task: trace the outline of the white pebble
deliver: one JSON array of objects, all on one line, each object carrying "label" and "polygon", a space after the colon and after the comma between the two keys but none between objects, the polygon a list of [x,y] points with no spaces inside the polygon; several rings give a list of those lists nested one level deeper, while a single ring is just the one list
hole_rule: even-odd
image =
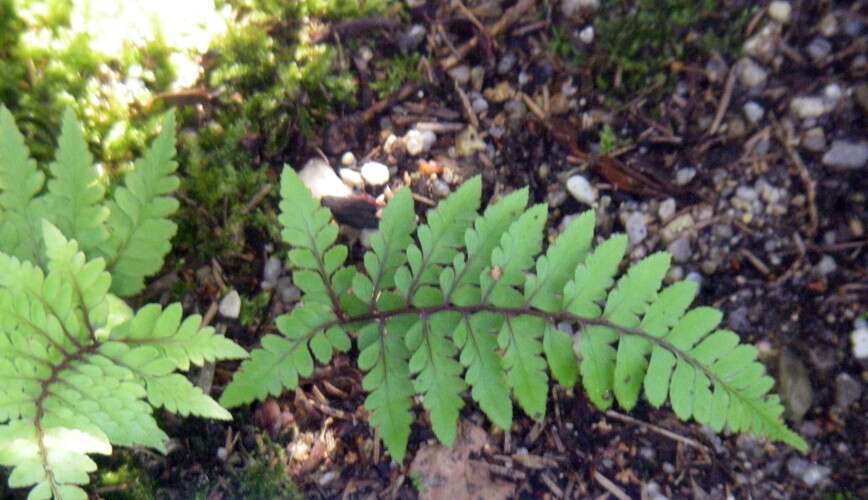
[{"label": "white pebble", "polygon": [[806,97],[797,97],[792,99],[790,103],[790,109],[796,116],[802,119],[817,118],[829,111],[826,101],[820,97],[808,96]]},{"label": "white pebble", "polygon": [[364,184],[363,179],[359,172],[349,168],[343,168],[339,170],[339,174],[342,180],[348,185],[352,187],[358,188],[362,188]]},{"label": "white pebble", "polygon": [[665,222],[672,218],[676,211],[676,201],[672,198],[668,198],[659,205],[658,211],[658,216],[661,221]]},{"label": "white pebble", "polygon": [[749,58],[745,58],[740,61],[739,81],[747,88],[754,88],[762,85],[767,81],[768,73],[763,67],[759,66],[756,62]]},{"label": "white pebble", "polygon": [[361,175],[366,183],[372,186],[380,186],[384,185],[389,181],[390,175],[388,167],[380,162],[370,161],[362,165],[361,170]]},{"label": "white pebble", "polygon": [[235,319],[239,316],[241,308],[241,299],[239,293],[233,289],[222,299],[219,305],[219,313],[226,318]]},{"label": "white pebble", "polygon": [[309,160],[298,174],[303,183],[311,192],[315,198],[321,198],[326,196],[337,197],[346,197],[353,193],[341,180],[327,162],[319,158],[314,158]]},{"label": "white pebble", "polygon": [[594,40],[595,35],[593,26],[590,25],[580,31],[579,37],[582,42],[586,44],[591,44]]},{"label": "white pebble", "polygon": [[762,106],[757,103],[753,101],[749,101],[744,105],[743,110],[747,118],[751,123],[756,124],[761,120],[764,114],[764,110]]},{"label": "white pebble", "polygon": [[267,290],[273,288],[276,284],[277,281],[280,276],[282,269],[282,264],[279,258],[272,256],[266,262],[263,272],[263,279],[261,285],[262,289]]},{"label": "white pebble", "polygon": [[789,22],[792,10],[790,3],[786,1],[774,1],[769,4],[768,11],[770,17],[781,24],[785,24]]},{"label": "white pebble", "polygon": [[859,169],[864,167],[868,161],[868,143],[864,142],[850,142],[842,140],[835,140],[832,144],[831,148],[825,153],[822,159],[823,164],[828,166],[845,169]]},{"label": "white pebble", "polygon": [[576,201],[591,206],[595,205],[597,198],[597,192],[585,177],[578,175],[574,175],[569,178],[566,183],[566,188]]},{"label": "white pebble", "polygon": [[452,69],[448,72],[451,77],[460,85],[465,85],[469,82],[470,78],[471,68],[467,65],[461,65]]},{"label": "white pebble", "polygon": [[863,360],[868,359],[868,327],[862,326],[853,331],[851,338],[853,354],[856,359]]},{"label": "white pebble", "polygon": [[341,160],[341,164],[345,166],[351,166],[355,165],[356,161],[356,157],[351,151],[347,151],[342,155]]},{"label": "white pebble", "polygon": [[635,246],[643,241],[647,235],[647,230],[644,213],[638,212],[633,212],[627,219],[625,225],[631,245]]},{"label": "white pebble", "polygon": [[696,173],[696,169],[690,167],[686,167],[678,170],[676,174],[676,183],[683,186],[687,184],[695,177]]}]

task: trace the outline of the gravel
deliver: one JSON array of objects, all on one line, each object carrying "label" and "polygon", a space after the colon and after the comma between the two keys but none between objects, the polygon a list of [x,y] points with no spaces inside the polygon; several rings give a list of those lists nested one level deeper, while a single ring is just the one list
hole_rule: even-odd
[{"label": "gravel", "polygon": [[827,166],[844,169],[859,169],[863,168],[868,160],[868,143],[860,142],[852,142],[841,140],[837,140],[832,143],[831,148],[825,153],[822,159],[823,164]]},{"label": "gravel", "polygon": [[580,175],[573,175],[567,180],[566,185],[567,190],[573,197],[577,201],[586,205],[592,206],[596,203],[598,194],[596,189],[594,189],[588,180],[584,177]]},{"label": "gravel", "polygon": [[846,410],[861,397],[862,389],[862,383],[847,373],[840,373],[835,380],[835,404],[839,409]]},{"label": "gravel", "polygon": [[748,58],[743,58],[738,64],[740,65],[739,80],[742,84],[749,89],[753,89],[762,85],[766,82],[768,75],[767,71],[752,59]]},{"label": "gravel", "polygon": [[774,1],[769,4],[768,11],[770,17],[781,24],[785,24],[789,22],[791,16],[792,8],[789,2],[783,1]]},{"label": "gravel", "polygon": [[299,173],[300,178],[306,187],[310,190],[314,197],[319,199],[327,196],[336,197],[346,197],[352,194],[351,189],[341,180],[328,163],[320,158],[313,158],[307,162]]},{"label": "gravel", "polygon": [[826,113],[829,109],[826,101],[824,98],[815,96],[808,96],[806,97],[799,97],[793,98],[790,104],[790,108],[794,115],[802,119],[818,118]]},{"label": "gravel", "polygon": [[854,356],[857,360],[864,360],[868,359],[868,326],[859,323],[851,334],[852,351]]},{"label": "gravel", "polygon": [[787,469],[793,478],[801,480],[806,485],[813,488],[826,479],[831,473],[831,468],[813,463],[799,457],[791,457],[787,463]]},{"label": "gravel", "polygon": [[764,115],[765,111],[762,106],[757,103],[753,101],[749,101],[744,105],[743,110],[746,117],[752,124],[757,124],[761,120]]},{"label": "gravel", "polygon": [[218,311],[223,316],[230,319],[237,319],[239,316],[241,308],[241,299],[239,293],[233,289],[221,300]]},{"label": "gravel", "polygon": [[361,176],[368,185],[375,186],[380,186],[384,185],[389,181],[390,173],[387,166],[379,162],[373,161],[369,161],[362,165],[361,170]]},{"label": "gravel", "polygon": [[687,184],[695,177],[696,173],[696,169],[691,167],[685,167],[680,169],[676,173],[676,183],[682,186]]},{"label": "gravel", "polygon": [[662,202],[658,208],[658,216],[661,221],[665,222],[672,218],[675,215],[677,206],[676,205],[676,201],[672,198],[668,198]]},{"label": "gravel", "polygon": [[640,212],[633,212],[627,217],[625,225],[626,229],[631,245],[635,246],[642,242],[646,237],[648,233],[644,214]]},{"label": "gravel", "polygon": [[362,188],[364,185],[364,181],[360,173],[355,170],[348,168],[343,168],[339,170],[339,174],[342,180],[349,186],[357,188]]}]

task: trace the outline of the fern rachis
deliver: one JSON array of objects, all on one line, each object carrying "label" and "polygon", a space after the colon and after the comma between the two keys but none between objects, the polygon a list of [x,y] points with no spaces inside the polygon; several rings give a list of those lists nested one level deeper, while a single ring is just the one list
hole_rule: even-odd
[{"label": "fern rachis", "polygon": [[229,420],[230,414],[180,373],[208,361],[245,358],[247,352],[209,327],[202,327],[200,316],[183,317],[181,305],[146,305],[135,312],[114,294],[129,295],[141,289],[144,278],[160,268],[175,226],[168,220],[177,202],[167,196],[179,181],[174,175],[174,122],[171,114],[167,115],[162,132],[111,201],[104,201],[105,190],[98,180],[79,126],[71,112],[64,114],[56,161],[51,164],[49,182],[31,159],[8,110],[0,108],[0,342],[0,465],[11,467],[9,487],[31,487],[29,498],[86,499],[82,486],[97,467],[88,454],[111,454],[113,445],[151,447],[165,452],[166,437],[151,413],[158,407],[179,414]]},{"label": "fern rachis", "polygon": [[[687,310],[696,293],[696,285],[684,281],[660,289],[671,259],[666,253],[652,254],[616,277],[626,249],[626,237],[617,234],[592,248],[594,215],[589,212],[576,219],[541,256],[545,206],[526,208],[527,190],[515,191],[478,215],[481,193],[480,178],[473,178],[427,214],[427,223],[416,227],[409,189],[398,191],[385,209],[378,231],[360,269],[346,264],[347,248],[337,243],[337,232],[329,212],[314,200],[291,168],[283,169],[281,217],[295,284],[304,292],[302,304],[278,320],[279,335],[267,335],[222,394],[221,403],[232,407],[291,389],[312,372],[314,359],[325,364],[334,351],[348,351],[355,337],[370,418],[395,460],[402,462],[413,418],[412,397],[419,395],[438,439],[451,445],[465,388],[495,425],[508,428],[512,420],[512,399],[534,420],[544,418],[549,372],[558,383],[571,388],[580,379],[593,404],[604,410],[614,403],[631,410],[642,391],[655,408],[669,401],[677,416],[707,424],[716,430],[748,431],[805,450],[807,444],[782,423],[780,400],[769,392],[773,384],[750,346],[740,344],[735,333],[717,329],[721,313],[705,306]],[[582,335],[573,355],[573,339],[555,326],[563,321],[578,327]]]}]

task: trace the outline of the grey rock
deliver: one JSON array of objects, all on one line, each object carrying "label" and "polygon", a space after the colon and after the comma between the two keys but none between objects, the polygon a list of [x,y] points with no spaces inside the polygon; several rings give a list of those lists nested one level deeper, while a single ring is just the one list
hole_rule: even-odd
[{"label": "grey rock", "polygon": [[263,278],[261,286],[264,290],[274,288],[282,272],[283,268],[281,260],[277,257],[271,256],[265,263],[263,271]]},{"label": "grey rock", "polygon": [[573,17],[588,13],[594,12],[600,7],[600,0],[562,0],[561,5],[561,12],[567,17]]},{"label": "grey rock", "polygon": [[810,57],[815,61],[821,61],[827,57],[831,52],[833,48],[831,42],[824,38],[820,37],[815,37],[808,45],[806,49]]},{"label": "grey rock", "polygon": [[868,143],[860,142],[852,142],[841,140],[835,140],[832,144],[831,148],[824,154],[822,161],[824,165],[836,168],[847,169],[859,169],[863,168],[868,160]]},{"label": "grey rock", "polygon": [[667,246],[667,251],[671,254],[674,261],[678,263],[685,263],[690,259],[692,252],[690,241],[686,238],[682,237],[675,240]]},{"label": "grey rock", "polygon": [[830,110],[827,100],[822,97],[816,96],[804,96],[793,98],[790,103],[790,109],[794,115],[801,119],[819,118]]},{"label": "grey rock", "polygon": [[812,364],[820,371],[827,371],[836,366],[838,363],[835,350],[825,346],[814,346],[809,352],[809,357]]},{"label": "grey rock", "polygon": [[736,191],[736,196],[741,199],[750,202],[755,201],[758,197],[756,190],[750,187],[746,186],[739,186]]},{"label": "grey rock", "polygon": [[799,457],[791,457],[787,463],[787,470],[793,478],[801,480],[807,487],[815,487],[828,478],[831,473],[831,468],[813,463]]},{"label": "grey rock", "polygon": [[237,319],[239,316],[241,308],[241,299],[239,293],[234,289],[224,296],[219,305],[218,311],[223,316],[230,319]]},{"label": "grey rock", "polygon": [[478,96],[473,99],[471,103],[471,107],[474,113],[479,114],[485,113],[489,108],[488,102],[481,96]]},{"label": "grey rock", "polygon": [[432,182],[430,188],[433,195],[438,198],[443,198],[447,197],[450,193],[450,188],[448,184],[443,180],[438,178]]},{"label": "grey rock", "polygon": [[516,63],[517,59],[514,53],[508,52],[499,60],[497,66],[496,70],[498,74],[504,75],[509,73],[512,69]]},{"label": "grey rock", "polygon": [[398,45],[400,50],[405,53],[412,51],[418,47],[421,42],[425,39],[426,33],[425,27],[419,24],[417,24],[412,26],[398,37]]},{"label": "grey rock", "polygon": [[593,43],[595,34],[593,25],[589,25],[580,31],[579,35],[579,39],[585,44],[589,44]]},{"label": "grey rock", "polygon": [[740,83],[749,89],[753,89],[762,85],[766,82],[768,75],[768,71],[755,62],[752,58],[744,58],[739,61],[739,70],[738,75]]},{"label": "grey rock", "polygon": [[460,65],[453,68],[448,72],[451,77],[460,85],[466,85],[470,80],[470,74],[471,70],[468,65]]},{"label": "grey rock", "polygon": [[769,16],[776,21],[782,24],[787,24],[790,20],[792,9],[790,2],[777,0],[770,3],[768,9]]},{"label": "grey rock", "polygon": [[698,286],[698,288],[701,288],[703,283],[703,278],[701,274],[695,271],[691,271],[686,275],[685,279],[691,281],[695,282]]},{"label": "grey rock", "polygon": [[658,211],[658,216],[661,221],[665,222],[672,218],[675,215],[677,206],[674,198],[668,198],[659,204]]},{"label": "grey rock", "polygon": [[417,156],[429,150],[436,141],[436,134],[433,132],[428,130],[422,131],[415,129],[411,129],[405,134],[404,139],[405,146],[408,154],[412,156]]},{"label": "grey rock", "polygon": [[301,297],[301,293],[299,289],[293,285],[292,279],[288,276],[284,276],[278,280],[276,288],[281,300],[285,303],[288,304],[298,301]]},{"label": "grey rock", "polygon": [[644,214],[640,212],[634,212],[628,216],[625,224],[627,233],[632,247],[642,242],[647,235],[647,228]]},{"label": "grey rock", "polygon": [[829,13],[820,20],[817,27],[818,31],[824,36],[829,38],[833,37],[838,34],[839,29],[839,25],[837,17],[834,13]]},{"label": "grey rock", "polygon": [[748,308],[745,306],[740,306],[727,315],[727,327],[732,330],[738,332],[744,332],[750,328],[751,324],[748,318]]},{"label": "grey rock", "polygon": [[868,327],[864,326],[858,326],[851,334],[852,352],[855,358],[860,361],[868,359]]},{"label": "grey rock", "polygon": [[825,133],[821,127],[814,127],[803,133],[801,144],[806,150],[816,153],[823,151],[826,147]]},{"label": "grey rock", "polygon": [[764,115],[764,110],[762,106],[757,103],[753,101],[749,101],[743,106],[743,110],[746,117],[752,124],[757,124],[761,120]]},{"label": "grey rock", "polygon": [[846,373],[840,373],[835,380],[835,405],[843,410],[847,409],[861,397],[862,389],[862,384],[852,376]]},{"label": "grey rock", "polygon": [[696,173],[696,169],[691,167],[685,167],[680,169],[676,173],[676,183],[682,186],[687,184],[695,177]]},{"label": "grey rock", "polygon": [[833,257],[828,255],[824,255],[816,266],[816,270],[819,275],[823,276],[827,276],[832,273],[837,269],[837,265]]},{"label": "grey rock", "polygon": [[792,351],[784,350],[781,354],[778,365],[779,373],[779,382],[781,390],[781,395],[788,417],[796,422],[801,422],[813,402],[813,391],[808,370],[804,363]]},{"label": "grey rock", "polygon": [[776,52],[780,29],[780,25],[773,23],[769,23],[759,30],[757,33],[746,40],[743,45],[743,49],[744,53],[766,63],[770,62],[774,56]]}]

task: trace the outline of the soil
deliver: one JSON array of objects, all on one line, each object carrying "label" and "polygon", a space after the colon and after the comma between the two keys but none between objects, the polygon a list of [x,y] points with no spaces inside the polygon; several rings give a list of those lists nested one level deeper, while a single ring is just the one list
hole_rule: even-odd
[{"label": "soil", "polygon": [[[550,49],[552,25],[576,33],[595,22],[593,10],[568,19],[554,2],[503,2],[505,13],[487,13],[476,3],[466,10],[439,2],[410,9],[407,19],[339,30],[343,43],[373,48],[375,58],[394,57],[415,25],[426,32],[409,50],[421,53],[420,78],[380,102],[365,87],[374,69],[356,64],[362,88],[358,107],[336,117],[289,159],[297,167],[323,152],[337,169],[346,151],[391,167],[390,190],[409,184],[418,196],[419,214],[471,175],[482,174],[486,199],[529,185],[534,202],[549,203],[552,237],[563,218],[590,208],[566,190],[568,178],[580,174],[594,188],[601,235],[627,231],[631,216],[639,213],[646,235],[632,239],[631,260],[668,248],[681,253],[670,279],[685,277],[702,282],[698,303],[722,308],[727,326],[755,345],[786,393],[790,425],[811,444],[807,455],[745,436],[717,435],[642,403],[628,415],[597,411],[580,391],[553,387],[545,422],[536,423],[519,413],[509,433],[498,432],[471,403],[463,411],[464,426],[475,441],[454,454],[443,454],[418,408],[405,465],[393,464],[366,423],[360,374],[348,357],[337,357],[294,392],[235,412],[231,425],[163,417],[165,431],[176,439],[175,450],[163,459],[135,452],[135,460],[152,471],[165,497],[179,497],[193,484],[210,484],[208,498],[234,498],[238,492],[218,479],[248,463],[266,437],[286,453],[281,463],[308,498],[454,498],[555,498],[868,498],[868,390],[868,360],[856,358],[850,338],[868,306],[866,164],[842,168],[823,160],[836,140],[865,145],[866,4],[792,1],[790,17],[783,24],[758,7],[742,32],[738,51],[720,54],[689,52],[666,66],[666,84],[648,86],[625,97],[621,88],[597,92],[589,68],[565,61]],[[217,316],[215,323],[241,344],[252,348],[288,305],[273,296],[262,317],[248,326]],[[257,292],[270,249],[254,241],[254,276],[238,277],[225,268],[221,278],[237,290]],[[481,475],[456,494],[455,480],[429,477],[441,459]],[[436,143],[416,156],[393,144],[413,128],[435,131]],[[818,116],[802,117],[793,99],[820,95],[826,107]],[[471,155],[459,155],[468,145],[460,135],[469,126],[475,126],[482,144]],[[207,306],[214,290],[207,272],[198,277],[198,302]],[[358,257],[365,250],[349,220],[344,235]],[[764,82],[751,86],[747,74],[748,57],[765,73]],[[768,32],[768,50],[752,52],[741,44]],[[735,18],[747,5],[722,1],[721,19]],[[235,366],[217,366],[214,388],[227,383]],[[842,378],[855,380],[855,400],[841,400]],[[829,43],[828,53],[814,59],[810,50],[818,37]],[[617,137],[613,148],[603,148],[599,137],[605,125]],[[368,189],[364,204],[382,195],[383,188]]]}]

